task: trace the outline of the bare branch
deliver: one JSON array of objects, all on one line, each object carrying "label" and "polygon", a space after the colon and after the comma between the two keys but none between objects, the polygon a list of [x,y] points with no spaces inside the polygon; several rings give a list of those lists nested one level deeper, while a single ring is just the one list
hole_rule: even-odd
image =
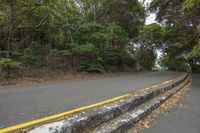
[{"label": "bare branch", "polygon": [[41,26],[44,22],[49,16],[50,13],[48,12],[40,21],[37,25],[33,26],[19,26],[14,29],[18,29],[27,28],[31,28],[35,29]]}]

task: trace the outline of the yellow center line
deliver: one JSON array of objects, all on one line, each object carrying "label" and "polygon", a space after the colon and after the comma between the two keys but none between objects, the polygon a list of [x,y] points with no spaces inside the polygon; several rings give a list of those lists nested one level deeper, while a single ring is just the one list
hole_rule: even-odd
[{"label": "yellow center line", "polygon": [[[76,113],[84,110],[92,108],[103,105],[113,102],[117,101],[119,100],[133,95],[132,93],[128,93],[124,95],[123,95],[107,100],[101,102],[86,106],[78,108],[61,113],[46,117],[42,118],[27,122],[12,126],[1,129],[0,128],[0,133],[4,133],[13,131],[24,128],[37,124],[47,121],[53,120],[62,117]],[[165,84],[172,82],[175,79],[170,79],[172,80],[168,80],[160,84],[158,84],[148,88],[144,88],[140,90],[142,91],[146,91],[148,90],[162,85]]]},{"label": "yellow center line", "polygon": [[161,84],[166,84],[172,82],[174,80],[172,79],[167,81],[166,81]]},{"label": "yellow center line", "polygon": [[154,88],[158,87],[171,82],[175,80],[175,78],[173,78],[173,79],[165,81],[159,84],[154,85],[148,88],[144,88],[139,90],[139,92],[142,92],[147,91]]},{"label": "yellow center line", "polygon": [[3,133],[12,131],[23,128],[33,125],[43,122],[51,120],[65,116],[75,113],[79,112],[80,111],[88,109],[99,106],[113,102],[124,98],[128,97],[132,95],[132,93],[129,93],[127,94],[113,98],[105,101],[90,105],[82,107],[75,109],[69,111],[54,115],[38,119],[24,123],[9,127],[1,129],[0,128],[0,133]]}]

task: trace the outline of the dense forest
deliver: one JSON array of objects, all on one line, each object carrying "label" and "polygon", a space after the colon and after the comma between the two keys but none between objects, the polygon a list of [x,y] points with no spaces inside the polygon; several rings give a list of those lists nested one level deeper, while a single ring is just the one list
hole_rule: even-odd
[{"label": "dense forest", "polygon": [[[60,70],[81,72],[81,71],[98,73],[124,71],[130,71],[138,69],[145,70],[152,70],[155,66],[157,56],[155,51],[161,50],[163,54],[159,62],[162,67],[172,70],[188,71],[192,68],[193,71],[200,71],[200,67],[198,63],[200,59],[200,0],[152,0],[149,6],[145,6],[137,0],[0,0],[0,77],[5,78],[12,77],[13,73],[17,76],[19,69],[38,68],[47,68],[51,70]],[[155,13],[157,23],[146,25],[144,24],[149,13]]]}]

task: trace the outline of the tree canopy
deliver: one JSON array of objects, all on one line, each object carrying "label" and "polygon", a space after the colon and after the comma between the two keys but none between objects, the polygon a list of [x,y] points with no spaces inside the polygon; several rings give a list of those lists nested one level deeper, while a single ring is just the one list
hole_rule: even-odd
[{"label": "tree canopy", "polygon": [[[178,65],[173,64],[179,60],[183,65],[185,71],[188,63],[193,66],[200,61],[199,52],[199,34],[200,28],[199,21],[200,0],[153,0],[147,9],[139,0],[49,0],[0,0],[0,63],[1,76],[14,68],[19,69],[20,67],[45,67],[57,69],[94,72],[119,71],[135,70],[139,65],[139,68],[151,70],[154,66],[156,61],[156,50],[161,49],[164,54],[163,58],[161,59],[162,65],[174,70],[181,70]],[[146,16],[149,11],[156,14],[156,19],[159,24],[156,23],[145,25]],[[5,69],[5,66],[14,66],[9,67]]]},{"label": "tree canopy", "polygon": [[[199,27],[200,25],[200,19],[199,21],[200,16],[199,12],[200,8],[200,1],[198,0],[153,0],[151,3],[149,8],[151,12],[157,13],[156,14],[156,20],[161,23],[164,27],[165,31],[163,41],[163,48],[162,48],[165,55],[163,60],[168,67],[174,70],[177,70],[181,68],[179,65],[172,65],[171,67],[171,64],[176,64],[177,61],[182,61],[183,66],[187,66],[183,64],[189,63],[191,67],[192,66],[196,64],[196,63],[200,61],[200,58],[197,53],[198,49],[200,33]],[[191,58],[186,58],[189,56]]]}]

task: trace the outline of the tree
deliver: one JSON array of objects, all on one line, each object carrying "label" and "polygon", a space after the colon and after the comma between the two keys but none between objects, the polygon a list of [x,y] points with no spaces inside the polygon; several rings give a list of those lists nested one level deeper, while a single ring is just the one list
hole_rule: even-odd
[{"label": "tree", "polygon": [[124,1],[120,0],[46,0],[33,0],[29,1],[25,0],[0,0],[0,38],[1,36],[0,45],[0,58],[4,58],[8,57],[14,61],[22,62],[23,67],[34,67],[41,68],[39,67],[58,68],[68,68],[71,70],[92,71],[96,72],[111,71],[113,70],[118,71],[131,68],[135,68],[135,59],[133,55],[130,51],[131,45],[131,40],[139,35],[140,28],[143,27],[145,18],[145,10],[141,3],[137,1],[128,0]]},{"label": "tree", "polygon": [[[191,67],[193,62],[194,63],[191,59],[189,60],[186,58],[188,54],[192,51],[193,47],[198,44],[199,36],[199,20],[200,14],[198,13],[200,8],[200,5],[199,0],[168,0],[170,1],[162,0],[153,0],[150,5],[150,11],[155,12],[157,16],[156,20],[164,25],[165,25],[165,34],[163,39],[164,43],[163,47],[163,51],[169,59],[176,58],[180,58],[178,57],[184,58],[185,63],[190,63]],[[176,64],[179,65],[181,64]]]},{"label": "tree", "polygon": [[142,28],[141,28],[139,36],[135,39],[136,47],[136,58],[140,66],[141,66],[145,69],[151,70],[154,67],[156,59],[156,50],[162,47],[163,40],[163,36],[164,32],[163,27],[158,24],[154,23],[152,24],[146,25]]},{"label": "tree", "polygon": [[163,39],[164,30],[162,29],[164,29],[161,25],[154,23],[153,24],[145,25],[142,29],[141,27],[140,34],[136,39],[136,41],[139,45],[143,45],[141,46],[154,50],[157,48],[158,48],[162,47]]},{"label": "tree", "polygon": [[144,47],[141,47],[137,49],[136,52],[136,57],[138,64],[139,62],[140,67],[141,67],[146,70],[152,70],[153,66],[154,67],[156,59],[156,55],[155,51],[152,50]]},{"label": "tree", "polygon": [[129,35],[130,37],[134,37],[138,35],[139,31],[139,30],[143,25],[145,20],[145,16],[144,7],[136,0],[124,0],[126,1],[118,0],[104,0],[99,8],[99,11],[97,16],[97,20],[101,23],[107,24],[110,23],[114,23],[118,25],[124,29]]}]

